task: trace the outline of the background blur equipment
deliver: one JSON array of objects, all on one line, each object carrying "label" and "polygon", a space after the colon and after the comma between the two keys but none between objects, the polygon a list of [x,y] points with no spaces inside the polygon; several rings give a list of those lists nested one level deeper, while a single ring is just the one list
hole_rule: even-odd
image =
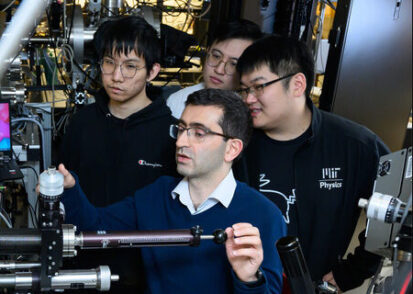
[{"label": "background blur equipment", "polygon": [[[388,285],[380,285],[386,294],[386,289],[396,290],[400,290],[404,284],[411,288],[412,244],[412,213],[411,209],[412,201],[412,147],[380,157],[379,165],[377,177],[373,194],[369,200],[362,199],[358,202],[360,207],[366,208],[368,221],[366,233],[366,250],[393,260],[393,279],[387,279],[383,282]],[[377,291],[373,293],[383,293]]]},{"label": "background blur equipment", "polygon": [[0,100],[0,182],[7,180],[20,179],[24,177],[21,171],[12,155],[12,148],[11,131],[11,127],[10,106],[9,101],[5,100]]},{"label": "background blur equipment", "polygon": [[337,7],[333,27],[329,35],[329,50],[322,92],[320,99],[320,108],[348,118],[369,128],[381,138],[392,151],[400,150],[403,146],[407,126],[412,104],[412,38],[407,37],[412,35],[412,1],[392,0],[365,0],[361,1],[349,0],[339,0]]}]

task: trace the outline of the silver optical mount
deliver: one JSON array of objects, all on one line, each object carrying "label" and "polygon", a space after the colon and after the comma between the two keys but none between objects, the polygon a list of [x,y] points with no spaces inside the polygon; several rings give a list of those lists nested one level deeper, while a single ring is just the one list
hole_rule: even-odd
[{"label": "silver optical mount", "polygon": [[381,221],[387,223],[400,223],[406,208],[406,204],[397,198],[377,192],[374,192],[372,196],[369,200],[365,199],[360,199],[358,205],[361,208],[366,208],[367,218],[376,220]]}]

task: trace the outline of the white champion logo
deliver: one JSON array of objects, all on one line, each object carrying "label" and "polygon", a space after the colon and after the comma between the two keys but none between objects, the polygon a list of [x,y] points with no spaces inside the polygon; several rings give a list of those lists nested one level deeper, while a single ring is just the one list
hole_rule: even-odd
[{"label": "white champion logo", "polygon": [[162,167],[162,165],[158,163],[149,163],[144,160],[142,160],[142,159],[138,161],[138,164],[142,166],[149,166],[154,168],[157,167]]},{"label": "white champion logo", "polygon": [[272,193],[282,197],[286,202],[286,207],[284,212],[282,207],[279,207],[282,212],[283,210],[283,217],[286,223],[289,224],[290,222],[289,216],[290,206],[294,204],[296,200],[295,189],[292,189],[292,195],[288,196],[288,197],[284,194],[278,191],[274,190],[266,189],[262,189],[262,188],[270,183],[270,179],[265,179],[266,175],[264,174],[260,174],[260,187],[259,191],[263,193]]},{"label": "white champion logo", "polygon": [[319,180],[319,185],[320,189],[326,189],[328,190],[342,188],[343,183],[343,179],[339,178],[339,173],[341,169],[342,168],[335,167],[337,168],[322,168],[322,179]]}]

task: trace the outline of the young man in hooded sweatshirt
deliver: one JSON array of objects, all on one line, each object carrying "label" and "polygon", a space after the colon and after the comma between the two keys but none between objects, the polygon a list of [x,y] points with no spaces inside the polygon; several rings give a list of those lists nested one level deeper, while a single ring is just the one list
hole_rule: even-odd
[{"label": "young man in hooded sweatshirt", "polygon": [[[104,23],[95,35],[103,87],[95,97],[96,103],[86,106],[75,114],[64,137],[60,160],[70,169],[77,173],[90,202],[97,206],[106,206],[122,199],[136,190],[152,182],[162,175],[176,175],[176,167],[174,156],[174,141],[168,136],[169,126],[175,122],[169,109],[161,97],[147,97],[147,84],[156,77],[160,69],[160,43],[156,30],[141,17],[131,16]],[[113,252],[113,260],[105,253],[96,252],[93,264],[88,263],[89,266],[104,262],[110,264],[113,270],[122,273],[125,278],[120,282],[121,288],[112,290],[119,293],[136,292],[139,283],[136,258],[133,251]]]}]

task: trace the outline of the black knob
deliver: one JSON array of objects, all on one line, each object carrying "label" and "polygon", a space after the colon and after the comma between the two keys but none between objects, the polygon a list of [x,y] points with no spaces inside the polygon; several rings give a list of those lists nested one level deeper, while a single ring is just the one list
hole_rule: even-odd
[{"label": "black knob", "polygon": [[214,240],[214,242],[217,244],[224,244],[227,239],[227,235],[224,229],[218,229],[213,232]]}]

